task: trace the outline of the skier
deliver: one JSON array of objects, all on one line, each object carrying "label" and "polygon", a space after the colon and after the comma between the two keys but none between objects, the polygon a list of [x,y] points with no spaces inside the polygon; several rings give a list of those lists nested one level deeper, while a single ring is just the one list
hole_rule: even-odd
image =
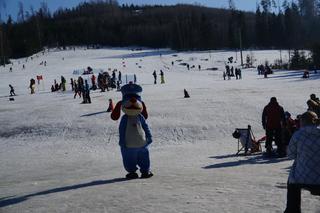
[{"label": "skier", "polygon": [[223,79],[226,80],[226,72],[223,72]]},{"label": "skier", "polygon": [[157,84],[157,75],[155,69],[153,73],[154,74],[152,74],[154,78],[154,84]]},{"label": "skier", "polygon": [[10,96],[16,96],[16,94],[15,94],[13,86],[10,84],[9,83],[10,91]]}]

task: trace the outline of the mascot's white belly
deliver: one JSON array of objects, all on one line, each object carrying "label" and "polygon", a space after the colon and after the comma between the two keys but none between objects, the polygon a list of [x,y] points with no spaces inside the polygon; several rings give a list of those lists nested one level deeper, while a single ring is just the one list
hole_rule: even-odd
[{"label": "mascot's white belly", "polygon": [[138,116],[128,116],[127,124],[126,129],[126,137],[125,135],[126,141],[126,147],[129,148],[140,148],[146,145],[146,141],[145,134]]}]

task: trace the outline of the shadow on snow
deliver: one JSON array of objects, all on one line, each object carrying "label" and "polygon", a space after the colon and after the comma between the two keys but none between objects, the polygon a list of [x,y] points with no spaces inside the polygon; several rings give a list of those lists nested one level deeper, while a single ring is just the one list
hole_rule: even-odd
[{"label": "shadow on snow", "polygon": [[30,198],[38,196],[51,194],[56,193],[84,188],[94,186],[110,184],[114,183],[127,181],[127,179],[123,178],[113,178],[115,179],[105,180],[99,180],[86,183],[68,186],[51,189],[35,193],[17,197],[11,197],[13,198],[8,197],[2,198],[0,200],[0,208],[8,206],[17,204],[25,201],[29,199]]},{"label": "shadow on snow", "polygon": [[161,51],[156,50],[154,51],[146,51],[135,53],[126,54],[114,56],[103,57],[95,58],[98,59],[117,59],[138,58],[145,57],[156,56],[163,55],[167,55],[175,53],[174,51],[170,50],[159,50]]},{"label": "shadow on snow", "polygon": [[[260,153],[259,155],[252,156],[246,156],[246,159],[242,159],[233,161],[226,162],[214,164],[203,167],[203,169],[209,169],[222,168],[239,166],[243,165],[258,164],[267,164],[278,163],[284,161],[291,160],[287,158],[269,158],[264,156]],[[209,158],[221,159],[237,157],[239,157],[240,156],[233,154],[233,155],[213,156]]]},{"label": "shadow on snow", "polygon": [[96,115],[100,114],[107,113],[107,111],[101,111],[99,112],[91,113],[82,115],[79,117],[87,117]]},{"label": "shadow on snow", "polygon": [[269,75],[268,78],[273,79],[279,79],[283,78],[290,79],[295,79],[297,81],[314,80],[320,79],[320,73],[315,73],[312,71],[310,71],[310,77],[308,78],[302,78],[304,71],[300,70],[296,70],[298,71],[280,71],[285,73],[275,75]]}]

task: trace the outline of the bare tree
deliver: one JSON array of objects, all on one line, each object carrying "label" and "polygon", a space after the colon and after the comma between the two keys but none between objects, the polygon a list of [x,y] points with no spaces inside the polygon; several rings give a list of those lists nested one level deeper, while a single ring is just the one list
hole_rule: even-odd
[{"label": "bare tree", "polygon": [[229,9],[233,10],[237,9],[236,8],[234,1],[235,0],[228,0],[229,8]]},{"label": "bare tree", "polygon": [[20,0],[18,3],[18,8],[17,21],[20,22],[24,22],[25,19],[24,14],[24,7],[22,2]]}]

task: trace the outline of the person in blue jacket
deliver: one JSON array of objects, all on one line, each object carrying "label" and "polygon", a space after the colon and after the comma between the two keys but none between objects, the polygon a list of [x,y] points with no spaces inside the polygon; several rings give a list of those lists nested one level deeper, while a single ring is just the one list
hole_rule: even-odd
[{"label": "person in blue jacket", "polygon": [[121,87],[122,97],[123,95],[122,101],[118,102],[117,105],[111,115],[112,120],[117,120],[120,116],[120,108],[125,114],[122,116],[119,127],[119,137],[120,135],[119,146],[120,144],[124,168],[128,173],[126,176],[127,179],[134,179],[139,177],[136,172],[140,167],[141,178],[149,178],[154,175],[150,172],[150,164],[149,151],[148,147],[152,142],[152,137],[151,132],[146,121],[146,111],[145,106],[141,99],[140,93],[142,92],[141,86],[131,83]]}]

